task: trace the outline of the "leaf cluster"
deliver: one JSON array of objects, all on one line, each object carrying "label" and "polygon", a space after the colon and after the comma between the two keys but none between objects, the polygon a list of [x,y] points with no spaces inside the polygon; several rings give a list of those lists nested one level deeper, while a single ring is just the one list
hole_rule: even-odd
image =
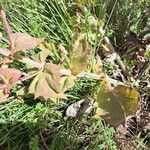
[{"label": "leaf cluster", "polygon": [[[115,126],[123,122],[124,123],[127,116],[133,114],[138,108],[138,101],[140,97],[138,92],[133,88],[127,85],[119,85],[115,87],[111,85],[105,73],[102,68],[102,64],[100,59],[93,57],[93,51],[88,41],[87,35],[79,30],[76,33],[72,41],[70,49],[66,49],[67,46],[62,43],[58,45],[54,43],[49,43],[45,42],[43,38],[37,38],[33,37],[26,33],[13,33],[9,24],[6,17],[5,12],[1,9],[0,16],[5,30],[7,35],[7,48],[0,48],[0,53],[2,57],[0,64],[0,101],[2,102],[7,100],[10,94],[10,90],[17,84],[20,84],[24,81],[30,80],[29,86],[27,88],[27,93],[24,90],[24,94],[31,94],[34,96],[34,99],[47,100],[49,99],[55,102],[60,99],[67,99],[67,92],[70,88],[74,86],[77,78],[87,75],[99,81],[103,80],[107,84],[103,84],[97,88],[96,92],[96,98],[98,109],[97,114],[107,120],[111,124]],[[10,67],[12,63],[16,60],[24,64],[28,69],[24,73],[21,69],[17,69],[14,67]],[[39,50],[34,56],[29,50],[37,47],[38,46]],[[111,49],[112,46],[108,44],[108,40],[105,36],[105,42],[107,46],[107,49]],[[102,31],[101,35],[102,34],[104,36]]]}]

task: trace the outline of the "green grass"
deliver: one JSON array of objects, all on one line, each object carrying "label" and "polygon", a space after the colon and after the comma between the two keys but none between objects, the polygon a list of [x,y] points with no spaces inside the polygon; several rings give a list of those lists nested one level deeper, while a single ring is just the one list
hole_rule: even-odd
[{"label": "green grass", "polygon": [[[83,79],[78,81],[75,87],[70,92],[69,100],[65,101],[61,101],[56,104],[49,102],[45,102],[35,101],[31,99],[26,99],[25,102],[18,102],[18,100],[12,100],[9,102],[0,105],[0,149],[9,150],[20,150],[25,149],[37,150],[41,149],[58,150],[75,150],[79,149],[88,150],[101,150],[105,149],[112,150],[117,150],[116,144],[113,139],[113,133],[115,132],[113,128],[108,126],[101,121],[93,118],[93,116],[82,116],[79,120],[71,119],[65,119],[65,111],[68,105],[86,96],[87,92],[91,93],[91,89],[95,88],[96,82],[89,79]],[[75,28],[80,25],[81,30],[85,31],[89,37],[96,36],[94,40],[91,38],[90,41],[95,51],[100,39],[94,25],[89,23],[89,18],[94,15],[107,25],[107,34],[113,39],[117,41],[117,46],[121,43],[125,33],[129,29],[130,25],[135,31],[140,31],[146,26],[142,16],[144,5],[147,9],[148,5],[147,0],[138,1],[138,4],[132,2],[128,0],[121,2],[117,2],[111,17],[110,16],[114,2],[114,0],[108,3],[110,1],[99,1],[95,3],[95,7],[91,4],[87,5],[88,9],[87,11],[78,9],[84,14],[79,24],[77,21],[74,10],[75,5],[70,0],[70,4],[64,3],[60,3],[56,0],[1,0],[0,5],[5,9],[12,27],[14,31],[25,32],[37,37],[43,37],[48,41],[62,42],[70,46]],[[142,142],[138,136],[139,145],[139,149]],[[107,65],[106,69],[111,70],[111,66]],[[0,26],[0,31],[3,31],[2,26]],[[12,65],[18,65],[17,63]],[[110,18],[108,23],[109,16]]]},{"label": "green grass", "polygon": [[27,32],[31,34],[32,35],[47,38],[45,39],[52,40],[61,41],[63,40],[69,43],[72,35],[72,29],[71,31],[72,25],[69,19],[71,19],[69,14],[66,10],[66,6],[62,3],[60,4],[56,1],[48,1],[38,0],[40,1],[34,0],[31,1],[27,0],[23,0],[17,1],[19,0],[13,0],[13,2],[10,0],[6,1],[1,2],[2,8],[7,11],[6,12],[11,23],[11,25],[15,31]]},{"label": "green grass", "polygon": [[76,85],[69,93],[71,96],[68,101],[64,102],[59,102],[55,104],[51,102],[46,102],[34,101],[31,99],[26,99],[24,103],[19,102],[14,100],[10,102],[0,105],[0,137],[1,149],[12,149],[16,150],[27,149],[29,148],[33,150],[37,148],[41,149],[46,147],[51,150],[57,150],[66,149],[70,150],[83,149],[103,149],[105,148],[115,150],[117,149],[114,140],[113,142],[113,137],[114,129],[109,127],[103,123],[99,120],[94,119],[93,116],[89,116],[85,115],[78,119],[66,119],[65,115],[65,111],[68,105],[77,100],[86,96],[87,91],[89,91],[95,87],[96,83],[94,80],[84,79],[78,80]]},{"label": "green grass", "polygon": [[26,103],[22,104],[14,102],[9,103],[1,106],[0,121],[1,126],[0,133],[0,142],[2,146],[1,149],[9,149],[9,147],[15,149],[28,149],[28,147],[33,147],[30,149],[34,149],[35,141],[35,137],[37,137],[39,141],[38,145],[40,148],[45,145],[51,150],[68,149],[68,150],[73,149],[102,149],[107,148],[116,150],[115,144],[112,138],[114,131],[114,129],[107,126],[103,124],[100,120],[96,120],[91,116],[82,116],[79,120],[73,119],[64,119],[66,104],[64,103],[52,104],[48,102]]}]

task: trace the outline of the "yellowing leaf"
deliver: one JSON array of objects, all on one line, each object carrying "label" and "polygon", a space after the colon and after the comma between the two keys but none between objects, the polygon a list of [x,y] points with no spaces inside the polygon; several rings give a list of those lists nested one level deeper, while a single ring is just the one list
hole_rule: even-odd
[{"label": "yellowing leaf", "polygon": [[[136,90],[131,87],[121,85],[117,85],[119,86],[115,87],[115,91],[118,93],[119,97],[120,100],[123,106],[126,113],[126,115],[130,115],[135,112],[136,112],[139,107],[138,103],[140,96],[137,90]],[[125,99],[124,101],[122,98],[123,96]]]},{"label": "yellowing leaf", "polygon": [[81,8],[87,7],[85,6],[90,4],[91,3],[95,2],[96,1],[86,0],[77,0],[77,6],[79,6]]},{"label": "yellowing leaf", "polygon": [[40,74],[43,72],[40,73],[34,78],[29,87],[29,93],[35,93],[35,90],[38,82],[40,78]]},{"label": "yellowing leaf", "polygon": [[88,43],[87,41],[86,34],[80,33],[77,37],[73,44],[73,49],[71,53],[70,59],[71,69],[73,75],[76,75],[84,71],[89,67],[89,63],[91,55],[92,51],[91,53],[91,48],[90,48]]},{"label": "yellowing leaf", "polygon": [[17,52],[18,51],[24,51],[28,49],[34,48],[39,44],[42,42],[43,42],[43,38],[35,38],[26,33],[14,33],[12,34],[13,44],[13,53]]},{"label": "yellowing leaf", "polygon": [[49,57],[50,55],[53,59],[53,57],[59,58],[60,57],[58,49],[56,47],[56,43],[52,42],[48,43],[44,42],[40,44],[39,47],[42,51],[48,51],[49,53]]},{"label": "yellowing leaf", "polygon": [[28,68],[35,68],[42,69],[44,64],[44,62],[40,62],[26,57],[20,57],[18,60],[26,64]]},{"label": "yellowing leaf", "polygon": [[53,87],[53,90],[57,91],[55,92],[60,92],[61,91],[60,87],[60,83],[62,74],[61,75],[61,70],[60,66],[55,64],[49,63],[48,62],[45,66],[46,73],[47,71],[49,74],[50,75],[46,77],[46,79],[51,87],[52,89]]},{"label": "yellowing leaf", "polygon": [[112,125],[115,126],[121,123],[125,123],[125,120],[128,115],[131,115],[136,112],[139,106],[138,102],[140,97],[139,93],[133,88],[128,86],[123,85],[119,85],[113,88],[109,84],[104,81],[101,84],[100,88],[97,95],[98,111],[99,115],[108,122]]},{"label": "yellowing leaf", "polygon": [[38,56],[39,61],[44,62],[46,61],[46,59],[50,52],[46,49],[43,50],[39,52],[39,58]]},{"label": "yellowing leaf", "polygon": [[71,75],[69,76],[63,76],[61,79],[60,89],[65,92],[66,91],[73,86],[74,86],[76,78],[75,76]]},{"label": "yellowing leaf", "polygon": [[[50,76],[50,74],[42,72],[39,76],[34,79],[29,88],[29,93],[33,93],[35,96],[35,98],[44,98],[46,101],[48,98],[57,100],[58,99],[66,99],[66,97],[63,93],[59,92],[61,93],[58,92],[58,93],[55,91],[53,89],[49,84],[47,80],[48,76]],[[54,84],[53,86],[55,86]]]}]

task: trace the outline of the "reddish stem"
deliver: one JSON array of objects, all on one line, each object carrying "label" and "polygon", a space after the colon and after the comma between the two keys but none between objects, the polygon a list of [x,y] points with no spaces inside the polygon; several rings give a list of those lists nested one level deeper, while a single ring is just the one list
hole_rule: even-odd
[{"label": "reddish stem", "polygon": [[4,10],[1,9],[0,12],[0,16],[2,20],[5,30],[6,31],[9,42],[9,49],[12,50],[14,46],[13,45],[12,32],[11,28],[6,18],[6,14],[5,14]]}]

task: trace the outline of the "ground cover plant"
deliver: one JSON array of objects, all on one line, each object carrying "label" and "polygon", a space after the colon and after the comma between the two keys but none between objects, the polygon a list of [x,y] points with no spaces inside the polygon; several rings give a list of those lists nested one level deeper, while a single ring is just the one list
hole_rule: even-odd
[{"label": "ground cover plant", "polygon": [[[121,2],[117,1],[113,1],[113,6],[110,1],[55,1],[35,1],[20,2],[14,1],[1,2],[2,8],[0,14],[2,35],[1,33],[0,64],[0,103],[1,115],[0,119],[1,129],[0,137],[1,149],[130,149],[148,149],[149,145],[149,67],[149,31],[148,8],[149,4],[145,1],[137,1],[137,5],[132,5],[134,2],[127,1]],[[125,11],[129,13],[122,18]],[[140,31],[140,35],[135,33]],[[137,11],[132,12],[133,8]],[[117,18],[116,22],[114,18]]]}]

